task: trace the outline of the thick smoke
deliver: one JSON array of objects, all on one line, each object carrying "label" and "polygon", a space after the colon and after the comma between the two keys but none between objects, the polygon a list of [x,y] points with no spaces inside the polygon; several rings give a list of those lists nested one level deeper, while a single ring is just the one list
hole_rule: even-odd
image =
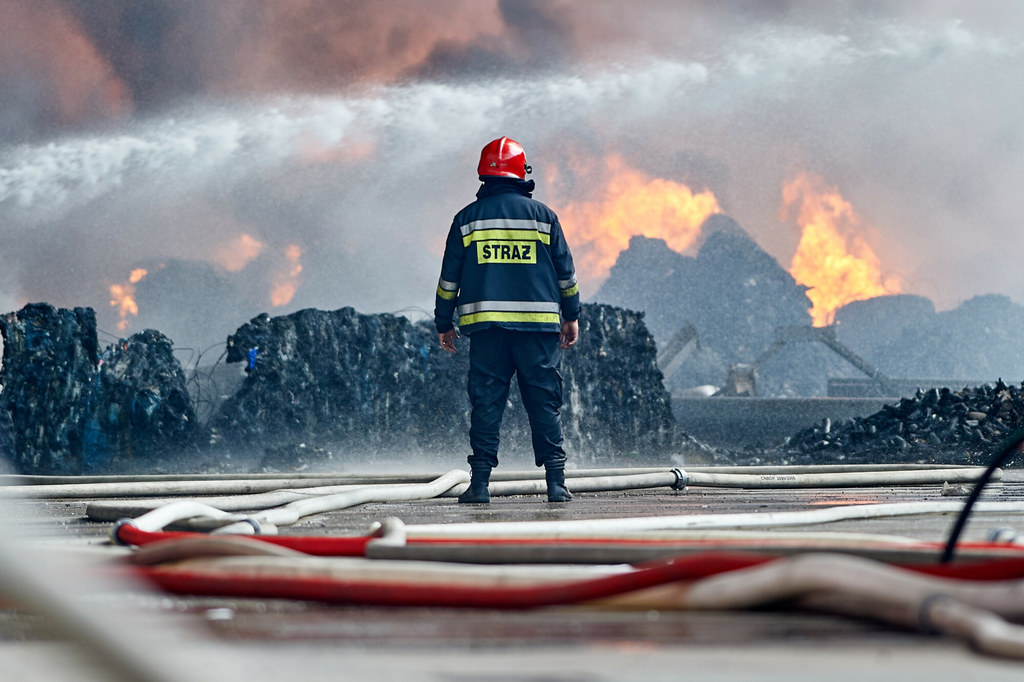
[{"label": "thick smoke", "polygon": [[[713,191],[721,206],[785,266],[800,235],[778,217],[783,183],[799,171],[813,172],[838,189],[871,228],[869,238],[886,269],[901,276],[909,293],[926,295],[944,309],[977,294],[1002,293],[1021,300],[1024,247],[1017,238],[1024,168],[1021,89],[1024,65],[1019,34],[1024,8],[1008,4],[848,2],[479,2],[183,1],[0,0],[0,307],[10,311],[29,301],[94,306],[102,328],[117,335],[118,311],[109,305],[109,286],[124,284],[137,267],[149,273],[133,285],[139,316],[126,315],[130,330],[159,327],[181,345],[205,348],[259,312],[352,306],[366,313],[431,307],[444,234],[453,213],[473,198],[476,154],[487,140],[505,133],[523,142],[537,171],[538,197],[554,206],[592,200],[610,154],[647,173]],[[295,290],[286,305],[271,306],[279,286]]]}]

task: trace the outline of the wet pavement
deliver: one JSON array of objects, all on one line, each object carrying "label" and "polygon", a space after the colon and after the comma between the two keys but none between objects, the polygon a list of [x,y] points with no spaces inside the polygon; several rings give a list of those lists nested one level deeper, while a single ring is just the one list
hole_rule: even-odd
[{"label": "wet pavement", "polygon": [[[158,642],[152,652],[153,660],[164,660],[170,679],[266,680],[277,679],[415,679],[448,681],[477,680],[652,680],[688,678],[715,680],[862,680],[869,677],[906,680],[1020,679],[1024,664],[974,653],[962,642],[866,620],[776,607],[739,612],[692,612],[562,607],[513,612],[479,609],[336,606],[297,601],[179,597],[130,589],[110,591],[109,587],[90,597],[101,611],[112,607],[122,619],[115,627]],[[792,511],[884,502],[949,501],[939,485],[830,489],[756,490],[697,488],[576,494],[571,504],[548,504],[542,496],[495,497],[490,505],[459,505],[452,499],[373,504],[312,516],[279,531],[283,534],[347,535],[365,533],[373,523],[392,516],[411,524],[438,524]],[[4,679],[109,679],[109,674],[61,642],[48,621],[16,609],[0,610],[0,666]],[[51,554],[73,548],[94,557],[124,552],[105,543],[111,525],[85,519],[86,500],[34,499],[5,503],[9,525],[27,534],[33,547]],[[954,520],[953,513],[920,516],[841,521],[820,526],[788,527],[784,531],[828,531],[890,535],[944,542]],[[975,514],[963,539],[982,540],[996,527],[1024,528],[1024,514]],[[1024,502],[1024,471],[1009,470],[1002,481],[989,485],[983,500]]]}]

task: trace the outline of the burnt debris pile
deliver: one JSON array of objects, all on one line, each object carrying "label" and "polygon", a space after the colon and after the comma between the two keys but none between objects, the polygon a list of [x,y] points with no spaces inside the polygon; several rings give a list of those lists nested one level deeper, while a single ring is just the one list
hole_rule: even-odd
[{"label": "burnt debris pile", "polygon": [[[695,258],[672,251],[663,240],[634,236],[611,270],[609,277],[595,297],[597,301],[644,311],[648,325],[661,348],[687,329],[695,333],[695,342],[682,363],[665,380],[671,391],[705,385],[724,386],[731,365],[752,366],[774,342],[776,328],[811,325],[806,289],[755,243],[735,221],[721,214],[710,217],[703,227],[704,241]],[[843,361],[824,349],[807,344],[775,354],[757,369],[759,395],[776,396],[825,394],[828,376],[845,375],[849,370]]]},{"label": "burnt debris pile", "polygon": [[890,461],[931,463],[986,464],[1002,441],[1024,422],[1024,386],[1009,385],[1000,380],[990,384],[956,390],[935,388],[918,392],[911,398],[904,398],[867,417],[850,419],[835,423],[827,419],[796,434],[779,448],[786,461],[793,464],[870,463]]},{"label": "burnt debris pile", "polygon": [[663,240],[639,236],[631,238],[628,249],[621,253],[607,280],[594,298],[603,302],[644,311],[648,327],[659,342],[666,340],[690,323],[698,330],[702,345],[715,350],[727,363],[750,362],[771,344],[775,327],[810,324],[809,308],[811,304],[803,288],[770,255],[765,252],[731,219],[721,214],[708,219],[703,229],[705,240],[695,257],[688,257],[671,250]]},{"label": "burnt debris pile", "polygon": [[[675,393],[706,384],[721,387],[727,384],[730,367],[748,367],[756,378],[757,394],[763,397],[808,397],[829,395],[829,379],[865,379],[863,370],[821,343],[815,342],[810,334],[794,335],[792,330],[811,326],[806,290],[731,219],[723,215],[710,216],[702,228],[703,241],[695,257],[673,252],[663,240],[635,236],[621,254],[595,300],[644,312],[659,349],[686,347],[666,374],[666,386]],[[983,295],[966,300],[953,310],[937,312],[930,299],[912,295],[891,295],[851,303],[836,310],[835,339],[888,378],[913,380],[921,387],[979,385],[1002,377],[1016,381],[1024,378],[1024,308],[1003,295]],[[907,392],[885,396],[911,395],[916,385]]]},{"label": "burnt debris pile", "polygon": [[[458,454],[458,461],[468,454],[469,403],[465,390],[469,351],[464,341],[453,357],[440,349],[432,326],[391,315],[364,315],[345,307],[335,311],[305,310],[281,317],[258,316],[228,338],[228,362],[244,363],[249,375],[238,392],[223,404],[212,422],[212,439],[218,452],[259,454],[263,468],[322,463],[330,459],[365,461],[397,453]],[[563,412],[568,448],[574,456],[588,462],[620,460],[622,456],[663,455],[676,443],[670,399],[656,365],[654,344],[640,314],[608,306],[585,305],[581,321],[581,343],[563,358],[565,401]],[[525,464],[533,459],[518,456],[530,452],[530,429],[513,384],[502,432],[502,458],[513,455]]]},{"label": "burnt debris pile", "polygon": [[99,351],[94,311],[87,308],[57,309],[47,304],[28,304],[19,311],[0,316],[0,329],[4,343],[3,365],[0,373],[0,441],[9,464],[22,473],[67,474],[108,471],[159,470],[167,466],[169,458],[181,456],[195,440],[197,426],[181,368],[173,354],[170,339],[150,329]]},{"label": "burnt debris pile", "polygon": [[1004,295],[988,294],[969,298],[952,310],[937,312],[933,303],[927,298],[911,295],[884,296],[848,304],[836,312],[837,328],[841,340],[890,377],[939,378],[958,381],[949,386],[989,383],[1001,377],[1016,381],[1024,378],[1024,345],[1020,341],[1024,336],[1024,308]]}]

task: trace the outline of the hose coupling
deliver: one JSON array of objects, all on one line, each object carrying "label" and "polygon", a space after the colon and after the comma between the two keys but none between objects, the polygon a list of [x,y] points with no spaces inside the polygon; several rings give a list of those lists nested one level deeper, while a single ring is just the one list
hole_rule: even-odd
[{"label": "hose coupling", "polygon": [[950,595],[943,593],[931,593],[924,598],[920,603],[918,610],[918,626],[921,632],[932,634],[941,634],[944,630],[935,621],[935,616],[933,610],[942,606],[955,603],[955,601]]},{"label": "hose coupling", "polygon": [[687,488],[690,478],[688,474],[683,470],[679,468],[674,468],[670,471],[676,476],[676,481],[670,486],[674,490],[684,490]]},{"label": "hose coupling", "polygon": [[992,529],[988,534],[987,538],[988,542],[995,544],[1016,544],[1019,538],[1017,531],[1011,527],[1001,526]]},{"label": "hose coupling", "polygon": [[138,525],[133,518],[125,517],[116,521],[111,531],[111,538],[115,544],[126,546],[131,546],[131,543],[124,541],[119,536],[120,529],[124,526],[130,526],[138,529]]},{"label": "hose coupling", "polygon": [[369,541],[371,545],[394,546],[405,546],[407,538],[406,526],[401,519],[394,517],[388,517],[381,521],[373,524],[370,534],[373,540]]},{"label": "hose coupling", "polygon": [[262,528],[259,522],[256,518],[252,517],[244,517],[246,518],[238,519],[238,523],[247,523],[252,526],[254,535],[262,535]]}]

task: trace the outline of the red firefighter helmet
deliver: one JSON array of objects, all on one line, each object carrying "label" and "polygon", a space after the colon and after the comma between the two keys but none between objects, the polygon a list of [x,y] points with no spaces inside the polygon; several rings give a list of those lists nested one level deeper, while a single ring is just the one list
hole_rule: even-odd
[{"label": "red firefighter helmet", "polygon": [[533,170],[526,162],[525,153],[522,146],[514,140],[504,136],[488,143],[482,150],[478,169],[478,176],[490,176],[513,177],[522,179]]}]

